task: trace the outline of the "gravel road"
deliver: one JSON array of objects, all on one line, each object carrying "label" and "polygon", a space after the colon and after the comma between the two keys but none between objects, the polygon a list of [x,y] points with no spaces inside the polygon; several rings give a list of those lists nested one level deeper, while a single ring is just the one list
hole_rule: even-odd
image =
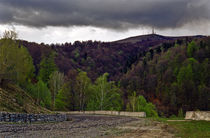
[{"label": "gravel road", "polygon": [[[114,116],[92,115],[68,115],[68,119],[71,121],[59,122],[61,123],[44,123],[24,124],[4,123],[0,123],[0,138],[14,138],[18,137],[23,138],[61,138],[78,138],[109,137],[139,137],[140,135],[145,136],[145,132],[149,132],[150,135],[155,125],[155,135],[158,130],[165,133],[158,125],[146,119],[134,118],[130,117]],[[145,129],[141,132],[142,127]],[[155,137],[159,137],[156,134]],[[171,136],[170,134],[165,136]],[[159,136],[163,136],[162,134]]]}]

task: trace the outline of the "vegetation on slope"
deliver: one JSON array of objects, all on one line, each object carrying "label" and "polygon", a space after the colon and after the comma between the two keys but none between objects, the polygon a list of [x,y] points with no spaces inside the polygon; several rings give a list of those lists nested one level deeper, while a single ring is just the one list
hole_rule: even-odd
[{"label": "vegetation on slope", "polygon": [[15,85],[10,83],[6,84],[5,83],[3,87],[1,84],[0,89],[0,111],[11,112],[18,112],[35,113],[49,113],[50,111],[36,104],[35,103],[34,99],[24,91],[22,89]]},{"label": "vegetation on slope", "polygon": [[144,95],[146,98],[157,106],[159,113],[163,112],[169,115],[178,113],[178,110],[210,110],[210,78],[209,74],[210,64],[209,58],[210,54],[210,48],[209,37],[203,40],[193,41],[187,44],[176,45],[166,51],[159,52],[155,51],[153,54],[149,53],[146,54],[145,58],[141,61],[124,75],[121,80],[121,84],[124,89],[128,90],[124,95],[131,95],[133,91],[137,91],[137,95]]},{"label": "vegetation on slope", "polygon": [[[117,42],[107,43],[87,41],[88,42],[81,42],[77,41],[73,44],[68,43],[60,45],[58,44],[49,46],[42,44],[31,43],[24,41],[13,40],[12,37],[7,37],[0,40],[0,51],[2,52],[0,56],[0,67],[2,68],[0,74],[14,74],[8,78],[14,80],[17,85],[26,91],[34,99],[36,104],[52,110],[117,110],[140,111],[145,111],[150,116],[157,116],[156,107],[157,107],[159,114],[165,113],[166,115],[177,114],[178,110],[183,111],[192,109],[209,110],[209,84],[210,77],[208,72],[209,66],[209,38],[203,39],[203,37],[165,37],[157,35],[149,35]],[[196,97],[198,100],[194,102]]]}]

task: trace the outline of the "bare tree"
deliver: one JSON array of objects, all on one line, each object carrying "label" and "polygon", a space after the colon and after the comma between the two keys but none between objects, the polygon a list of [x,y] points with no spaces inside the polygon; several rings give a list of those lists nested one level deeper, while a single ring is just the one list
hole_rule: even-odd
[{"label": "bare tree", "polygon": [[16,31],[14,27],[10,30],[5,30],[3,34],[3,38],[5,39],[9,39],[16,40],[18,36],[18,33]]}]

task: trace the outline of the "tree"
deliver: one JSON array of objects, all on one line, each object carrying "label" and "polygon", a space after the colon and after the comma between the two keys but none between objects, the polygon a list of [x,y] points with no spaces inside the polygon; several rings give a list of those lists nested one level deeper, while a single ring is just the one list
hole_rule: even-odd
[{"label": "tree", "polygon": [[91,99],[88,104],[88,109],[91,110],[120,110],[122,106],[122,102],[121,97],[119,93],[120,93],[120,89],[116,86],[115,86],[114,82],[108,82],[107,77],[108,77],[108,73],[104,73],[103,75],[96,79],[98,80],[95,81],[95,85],[93,85],[92,90],[92,95]]},{"label": "tree", "polygon": [[50,91],[47,86],[48,85],[41,80],[40,80],[35,84],[29,83],[24,87],[26,87],[25,90],[35,99],[36,103],[37,104],[47,108],[50,109],[51,101],[51,95]]},{"label": "tree", "polygon": [[46,84],[41,80],[40,79],[36,85],[37,91],[37,96],[36,94],[37,100],[37,102],[44,107],[47,107],[49,110],[51,103],[51,94],[47,86],[47,84]]},{"label": "tree", "polygon": [[86,72],[80,71],[77,77],[76,78],[76,87],[79,103],[79,108],[82,112],[85,108],[85,104],[87,103],[88,98],[88,94],[90,91],[89,92],[90,88],[89,90],[91,83],[91,81],[89,77],[88,77]]},{"label": "tree", "polygon": [[132,94],[133,95],[128,98],[129,102],[127,105],[127,110],[132,110],[133,112],[136,111],[136,103],[137,101],[136,92],[135,92]]},{"label": "tree", "polygon": [[139,112],[145,112],[148,117],[153,117],[151,116],[157,117],[158,115],[156,111],[156,109],[155,105],[154,105],[151,103],[147,103],[146,99],[141,95],[137,96],[135,91],[134,93],[133,91],[133,94],[128,98],[127,109],[128,111]]},{"label": "tree", "polygon": [[0,73],[5,74],[13,74],[11,75],[10,75],[10,79],[16,79],[18,83],[18,84],[22,84],[31,79],[34,75],[34,73],[33,75],[35,69],[33,63],[32,57],[30,55],[28,51],[25,47],[19,45],[18,43],[11,39],[2,39],[0,42]]},{"label": "tree", "polygon": [[52,108],[53,110],[55,107],[55,99],[58,92],[60,90],[64,83],[64,74],[57,71],[56,71],[52,73],[49,78],[49,82],[48,82],[50,90],[51,90],[52,96],[52,105],[53,103]]},{"label": "tree", "polygon": [[188,44],[187,49],[187,53],[188,57],[192,57],[194,54],[197,49],[198,51],[198,47],[194,41],[192,41],[192,42]]},{"label": "tree", "polygon": [[58,69],[57,68],[57,67],[54,61],[55,53],[52,52],[49,56],[45,57],[44,56],[40,63],[39,68],[39,76],[37,76],[45,82],[48,82],[49,79],[51,74]]},{"label": "tree", "polygon": [[3,34],[3,39],[7,39],[16,40],[18,35],[14,28],[12,29],[14,30],[5,30],[5,32]]},{"label": "tree", "polygon": [[58,110],[69,110],[73,109],[72,104],[73,100],[71,99],[74,98],[72,93],[72,89],[73,89],[69,83],[68,81],[67,83],[65,83],[59,91],[56,97],[55,104],[55,109]]}]

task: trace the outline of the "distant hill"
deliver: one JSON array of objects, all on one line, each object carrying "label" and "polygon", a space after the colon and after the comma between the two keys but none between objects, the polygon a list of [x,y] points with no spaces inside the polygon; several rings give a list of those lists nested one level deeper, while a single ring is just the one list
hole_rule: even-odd
[{"label": "distant hill", "polygon": [[206,37],[201,35],[193,36],[178,36],[180,37],[172,36],[164,36],[157,34],[149,34],[147,35],[143,35],[135,36],[120,40],[115,41],[113,42],[122,43],[133,43],[133,44],[138,42],[153,41],[163,41],[161,42],[165,41],[174,40],[188,38],[186,37],[193,38],[201,38]]}]

